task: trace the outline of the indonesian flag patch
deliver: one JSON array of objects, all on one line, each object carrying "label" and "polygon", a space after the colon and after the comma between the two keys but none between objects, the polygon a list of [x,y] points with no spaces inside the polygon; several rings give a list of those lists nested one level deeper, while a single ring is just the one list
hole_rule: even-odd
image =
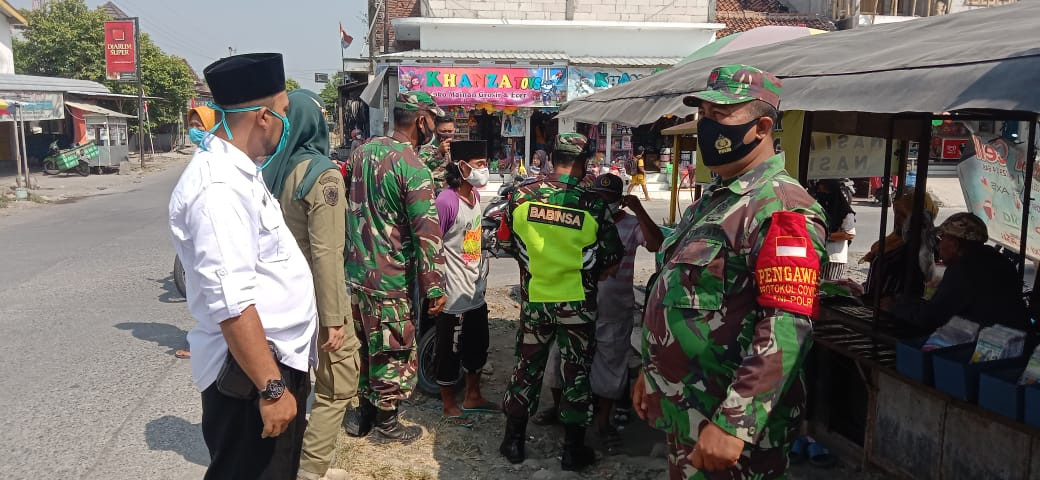
[{"label": "indonesian flag patch", "polygon": [[806,224],[806,217],[798,212],[781,211],[774,213],[756,264],[756,279],[759,292],[758,301],[760,305],[778,309],[815,318],[818,308],[819,271],[820,267],[819,257],[810,239]]}]

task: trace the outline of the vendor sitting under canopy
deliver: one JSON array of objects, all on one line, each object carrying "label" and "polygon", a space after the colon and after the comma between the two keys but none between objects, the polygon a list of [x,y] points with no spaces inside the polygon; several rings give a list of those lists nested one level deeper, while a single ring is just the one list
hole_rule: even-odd
[{"label": "vendor sitting under canopy", "polygon": [[915,325],[932,330],[944,324],[954,316],[959,316],[983,326],[989,326],[997,323],[1025,331],[1028,325],[1028,316],[1023,296],[1021,278],[1012,262],[991,247],[985,244],[988,238],[987,228],[984,222],[972,213],[962,212],[949,217],[938,229],[938,249],[940,258],[947,267],[934,295],[929,301],[900,315]]},{"label": "vendor sitting under canopy", "polygon": [[[910,231],[910,222],[914,197],[913,188],[894,200],[892,206],[894,225],[894,231],[885,238],[884,255],[880,255],[880,243],[875,241],[868,253],[858,263],[870,262],[870,266],[867,280],[864,286],[865,294],[863,298],[869,302],[873,299],[876,290],[880,290],[883,310],[889,311],[896,296],[905,291],[907,279],[905,269],[908,254],[907,247]],[[930,194],[924,193],[924,207],[921,220],[921,240],[916,263],[919,285],[913,286],[910,291],[922,291],[925,283],[930,283],[935,275],[935,242],[933,234],[934,221],[938,213],[938,207]],[[884,274],[882,277],[880,265],[884,262]]]}]

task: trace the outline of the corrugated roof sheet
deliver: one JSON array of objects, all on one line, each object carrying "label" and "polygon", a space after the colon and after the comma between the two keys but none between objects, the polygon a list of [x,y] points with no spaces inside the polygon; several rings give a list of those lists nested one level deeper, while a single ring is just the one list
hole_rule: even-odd
[{"label": "corrugated roof sheet", "polygon": [[502,60],[547,61],[566,61],[574,65],[644,66],[669,66],[677,63],[682,59],[677,57],[609,57],[587,56],[570,56],[561,52],[516,52],[494,51],[443,51],[411,50],[381,55],[376,58],[385,60],[392,59],[410,60],[415,59],[463,60],[479,60],[483,61]]},{"label": "corrugated roof sheet", "polygon": [[525,60],[548,61],[568,61],[568,56],[561,52],[517,52],[495,51],[441,51],[419,50],[408,51],[391,53],[377,56],[378,59],[433,59],[456,60]]},{"label": "corrugated roof sheet", "polygon": [[598,65],[621,66],[671,66],[676,64],[683,59],[680,57],[590,57],[570,57],[570,63],[574,65]]},{"label": "corrugated roof sheet", "polygon": [[109,89],[100,83],[84,80],[13,74],[0,74],[0,91],[38,91],[63,92],[76,91],[90,93],[110,93]]}]

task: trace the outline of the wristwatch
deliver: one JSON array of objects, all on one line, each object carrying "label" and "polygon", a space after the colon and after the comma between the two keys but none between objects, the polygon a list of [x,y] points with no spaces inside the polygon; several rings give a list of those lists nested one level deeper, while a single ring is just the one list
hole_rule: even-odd
[{"label": "wristwatch", "polygon": [[273,401],[277,400],[284,394],[285,388],[285,382],[281,379],[268,380],[268,381],[264,390],[260,391],[260,395],[264,400]]}]

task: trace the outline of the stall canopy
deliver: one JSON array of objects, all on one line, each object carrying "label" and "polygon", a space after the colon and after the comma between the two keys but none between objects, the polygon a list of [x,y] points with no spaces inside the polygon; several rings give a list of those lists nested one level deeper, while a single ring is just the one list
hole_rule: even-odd
[{"label": "stall canopy", "polygon": [[912,112],[937,113],[977,109],[1040,112],[1040,95],[1036,95],[1036,79],[1040,78],[1040,1],[1027,1],[1011,5],[817,35],[700,59],[634,82],[571,101],[564,106],[560,116],[586,122],[613,122],[634,126],[649,123],[666,114],[686,115],[693,111],[682,104],[682,97],[703,87],[712,68],[723,64],[744,63],[768,70],[783,80],[782,110],[894,113]]},{"label": "stall canopy", "polygon": [[69,101],[64,102],[68,106],[76,108],[80,110],[117,118],[135,118],[137,116],[125,114],[118,112],[94,105]]}]

